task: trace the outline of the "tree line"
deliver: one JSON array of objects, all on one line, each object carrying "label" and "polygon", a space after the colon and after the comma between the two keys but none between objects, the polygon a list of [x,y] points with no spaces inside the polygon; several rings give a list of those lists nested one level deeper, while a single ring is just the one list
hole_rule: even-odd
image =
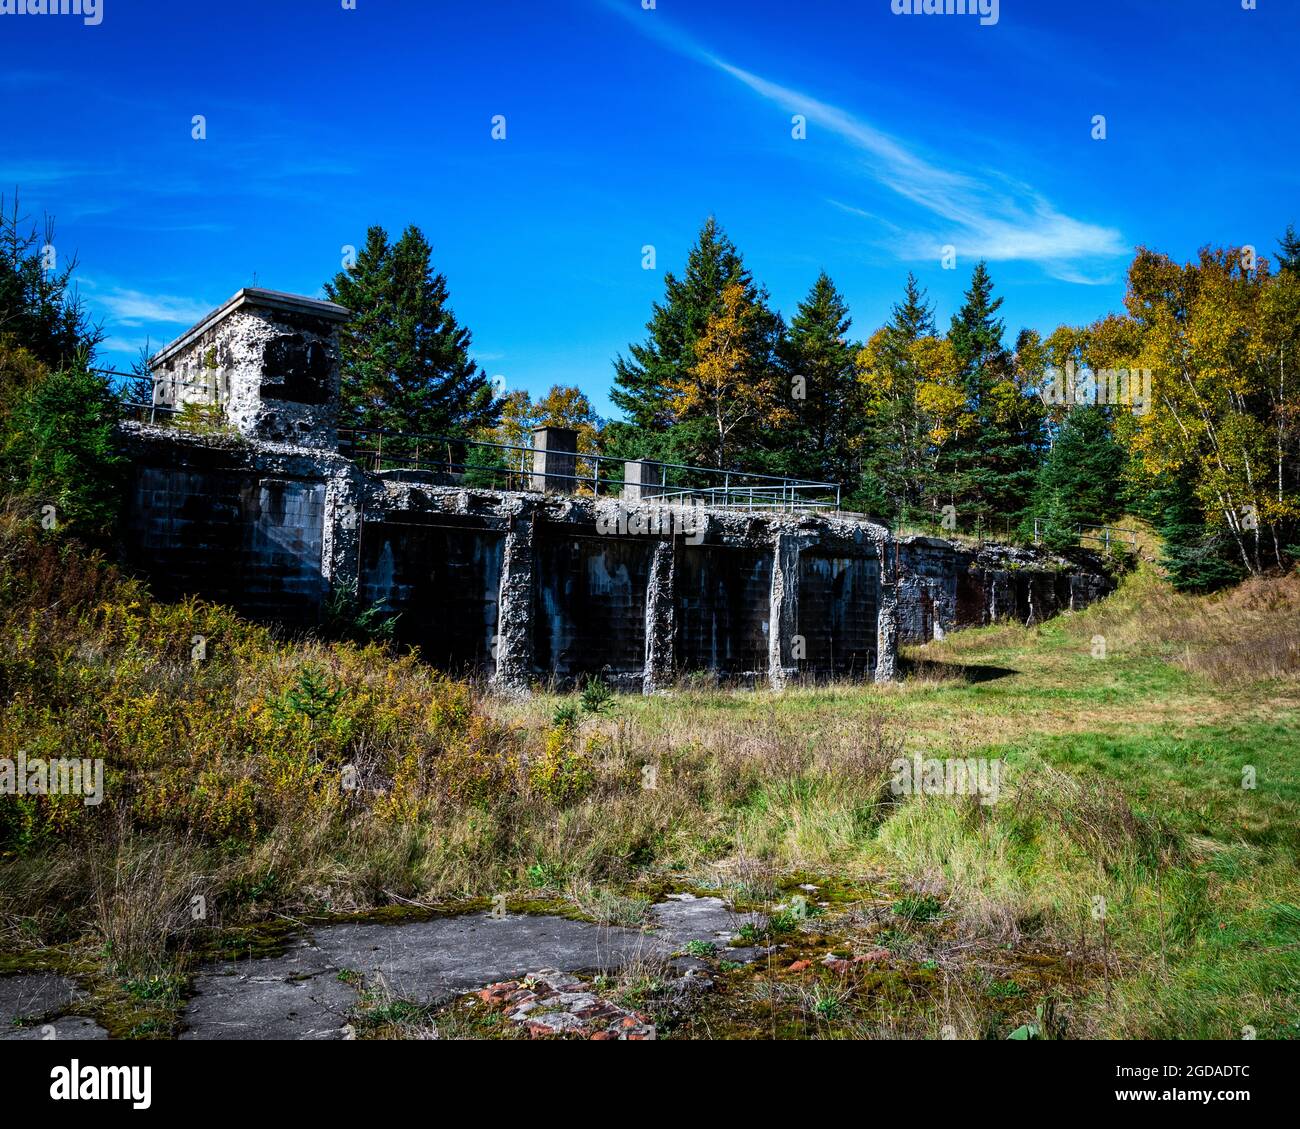
[{"label": "tree line", "polygon": [[[668,272],[641,339],[614,359],[612,399],[623,418],[602,421],[581,389],[558,384],[536,399],[523,390],[494,389],[472,354],[472,334],[453,314],[447,278],[433,267],[430,241],[413,225],[395,239],[373,226],[355,260],[324,284],[324,294],[355,311],[341,335],[341,427],[439,435],[528,447],[532,427],[545,422],[576,428],[581,452],[786,475],[838,484],[846,507],[904,527],[963,533],[1038,535],[1058,549],[1075,543],[1077,525],[1111,523],[1128,513],[1150,521],[1163,537],[1170,576],[1183,588],[1209,588],[1300,560],[1300,380],[1296,376],[1300,315],[1300,239],[1290,227],[1272,260],[1248,248],[1205,249],[1189,264],[1140,247],[1129,269],[1124,309],[1084,326],[1062,325],[1046,336],[1022,329],[1011,342],[988,264],[976,263],[959,308],[942,330],[922,283],[909,274],[885,324],[859,337],[842,293],[823,271],[787,321],[712,217],[704,223],[679,273]],[[0,210],[0,471],[7,489],[58,495],[85,526],[110,524],[116,477],[111,434],[118,392],[89,366],[103,336],[70,286],[75,261],[54,270],[44,256],[53,232],[23,226],[15,203]],[[517,452],[469,447],[470,478],[488,484],[501,469],[518,469]],[[1119,402],[1096,394],[1101,373],[1127,373],[1142,396]],[[103,462],[87,502],[68,487],[79,459]]]}]

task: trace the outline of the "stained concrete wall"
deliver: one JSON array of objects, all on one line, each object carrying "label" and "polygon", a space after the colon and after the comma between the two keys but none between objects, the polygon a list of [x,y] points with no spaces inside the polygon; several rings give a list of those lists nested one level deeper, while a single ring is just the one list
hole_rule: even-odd
[{"label": "stained concrete wall", "polygon": [[130,560],[149,574],[156,594],[172,599],[198,592],[255,617],[294,623],[315,622],[326,587],[322,567],[322,537],[326,483],[273,472],[254,473],[196,460],[172,467],[139,466],[128,506],[127,540]]},{"label": "stained concrete wall", "polygon": [[449,671],[488,674],[502,691],[521,692],[536,684],[570,685],[587,674],[648,693],[670,687],[678,676],[700,670],[744,684],[786,685],[800,678],[894,676],[897,643],[927,640],[954,628],[1012,617],[1028,623],[1092,601],[1111,587],[1101,570],[1016,549],[965,549],[937,539],[892,540],[882,526],[845,515],[786,515],[674,509],[651,500],[631,502],[438,486],[368,474],[335,453],[255,440],[212,439],[144,425],[122,425],[135,473],[127,529],[130,558],[166,597],[196,592],[265,619],[313,623],[329,590],[355,584],[360,600],[398,614],[396,637]]},{"label": "stained concrete wall", "polygon": [[562,527],[549,529],[534,545],[533,584],[534,672],[561,685],[584,673],[599,672],[611,681],[629,685],[640,680],[645,667],[647,590],[655,544],[646,539],[575,536]]},{"label": "stained concrete wall", "polygon": [[847,674],[857,676],[870,674],[876,668],[878,603],[880,596],[880,562],[872,558],[827,556],[805,553],[801,555],[800,587],[797,632],[804,642],[802,672],[815,676]]},{"label": "stained concrete wall", "polygon": [[742,679],[765,677],[768,668],[770,600],[773,564],[772,551],[746,547],[704,546],[683,548],[679,551],[675,590],[675,633],[676,655],[682,671],[712,671],[721,676]]},{"label": "stained concrete wall", "polygon": [[940,638],[953,629],[1010,621],[1032,624],[1089,604],[1109,593],[1114,587],[1099,558],[1081,551],[1075,560],[1016,547],[989,544],[978,548],[962,548],[940,538],[914,537],[898,542],[900,643],[920,643]]},{"label": "stained concrete wall", "polygon": [[191,403],[219,408],[226,426],[246,437],[331,450],[337,446],[337,407],[339,388],[337,326],[349,313],[336,304],[250,288],[238,292],[226,303],[151,359],[155,406],[178,408]]},{"label": "stained concrete wall", "polygon": [[364,607],[380,603],[397,617],[393,634],[399,644],[418,646],[423,656],[442,669],[458,673],[491,674],[493,667],[505,535],[476,528],[403,520],[403,515],[392,513],[363,523],[358,593]]}]

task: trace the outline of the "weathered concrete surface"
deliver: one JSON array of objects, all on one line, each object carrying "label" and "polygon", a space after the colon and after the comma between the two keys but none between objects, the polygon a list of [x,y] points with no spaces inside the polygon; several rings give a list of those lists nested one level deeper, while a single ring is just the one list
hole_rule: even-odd
[{"label": "weathered concrete surface", "polygon": [[182,1039],[344,1039],[349,1013],[357,998],[354,989],[337,977],[343,966],[332,964],[317,946],[304,939],[280,957],[226,963],[196,978],[196,994],[186,1009]]},{"label": "weathered concrete surface", "polygon": [[897,582],[882,583],[882,590],[878,610],[877,622],[878,640],[877,652],[878,658],[874,676],[876,682],[885,683],[894,681],[897,677],[897,655],[898,633],[897,610]]},{"label": "weathered concrete surface", "polygon": [[299,625],[319,622],[327,596],[355,586],[363,607],[379,604],[397,618],[396,641],[419,646],[427,660],[456,673],[490,674],[499,691],[522,695],[534,682],[570,686],[593,675],[619,688],[655,693],[696,672],[779,689],[800,679],[895,677],[897,645],[934,640],[954,629],[1011,619],[1030,624],[1088,604],[1114,587],[1101,559],[1080,553],[1068,558],[1007,546],[964,547],[932,536],[894,540],[884,526],[856,514],[716,511],[651,497],[638,500],[502,491],[444,483],[449,476],[417,472],[367,473],[336,452],[260,440],[183,434],[171,429],[124,423],[123,433],[137,475],[128,504],[128,553],[165,599],[196,592],[258,617]]},{"label": "weathered concrete surface", "polygon": [[107,1031],[93,1020],[83,1016],[65,1016],[39,1024],[0,1032],[0,1041],[44,1041],[53,1040],[68,1041],[107,1040],[109,1036]]},{"label": "weathered concrete surface", "polygon": [[493,678],[494,688],[509,694],[527,694],[533,672],[533,540],[531,518],[520,515],[511,525],[505,536],[502,557],[498,606],[498,631],[496,639],[496,668]]},{"label": "weathered concrete surface", "polygon": [[66,1013],[86,997],[84,993],[71,978],[50,972],[33,972],[0,977],[0,1041],[56,1039],[107,1039],[107,1032],[89,1018]]},{"label": "weathered concrete surface", "polygon": [[1063,612],[1079,609],[1111,593],[1115,584],[1100,556],[1078,549],[1068,557],[1044,551],[990,543],[968,548],[940,538],[917,536],[898,541],[896,616],[899,643],[923,643],[942,638],[953,629],[983,626],[1006,620],[1034,625]]},{"label": "weathered concrete surface", "polygon": [[151,359],[151,368],[155,377],[154,405],[174,408],[190,403],[217,408],[228,425],[245,436],[327,449],[337,446],[336,420],[339,391],[337,326],[350,312],[334,303],[247,287]]},{"label": "weathered concrete surface", "polygon": [[[724,946],[742,920],[719,899],[682,897],[652,907],[652,929],[649,933],[543,915],[511,915],[497,919],[484,912],[391,925],[366,923],[320,926],[280,957],[225,963],[199,974],[184,1020],[187,1039],[335,1039],[347,1037],[348,1016],[357,999],[350,972],[373,984],[380,977],[394,996],[424,1005],[440,1004],[464,992],[544,968],[572,971],[613,970],[639,958],[667,958],[695,939]],[[739,962],[754,959],[757,951],[746,949],[727,956]]]},{"label": "weathered concrete surface", "polygon": [[797,673],[799,660],[802,656],[794,643],[799,620],[799,593],[800,555],[803,548],[803,540],[787,532],[778,532],[775,536],[768,638],[769,650],[769,686],[775,690],[784,689],[789,678]]},{"label": "weathered concrete surface", "polygon": [[675,645],[676,624],[675,603],[675,547],[672,541],[660,541],[655,545],[647,587],[645,606],[645,660],[643,676],[643,694],[653,694],[670,686],[676,674]]}]

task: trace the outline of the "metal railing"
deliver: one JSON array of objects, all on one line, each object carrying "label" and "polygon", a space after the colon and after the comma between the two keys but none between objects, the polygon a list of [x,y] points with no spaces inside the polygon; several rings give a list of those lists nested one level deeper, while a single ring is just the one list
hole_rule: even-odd
[{"label": "metal railing", "polygon": [[[622,495],[629,460],[592,451],[566,452],[516,444],[387,429],[338,429],[339,451],[369,471],[441,485],[471,486],[512,491],[554,491],[596,497]],[[732,510],[802,512],[840,509],[841,497],[839,484],[711,467],[645,460],[636,464],[643,478],[634,485],[640,499]],[[172,422],[185,411],[184,406],[123,400],[122,416],[153,424]],[[196,389],[213,398],[211,406],[220,407],[213,384],[154,378],[155,388],[160,382],[175,390]],[[102,373],[131,380],[138,374],[98,368]]]},{"label": "metal railing", "polygon": [[1138,547],[1138,534],[1136,530],[1102,525],[1079,524],[1078,528],[1081,545],[1090,542],[1103,547],[1108,552],[1113,544],[1126,546],[1136,553]]},{"label": "metal railing", "polygon": [[[1133,529],[1103,525],[1076,523],[1075,528],[1080,545],[1094,544],[1109,552],[1112,546],[1123,546],[1135,552],[1138,550],[1138,532]],[[1042,519],[1034,517],[1034,544],[1040,544],[1042,540]]]},{"label": "metal railing", "polygon": [[[121,404],[122,416],[129,418],[134,418],[142,422],[157,423],[160,417],[168,419],[182,413],[185,408],[164,403],[124,400]],[[212,406],[219,406],[219,392],[213,383],[181,381],[151,376],[155,392],[159,384],[163,384],[175,390],[188,389],[199,389],[212,398]],[[125,381],[142,380],[141,374],[94,366],[90,371],[104,375],[121,378]]]},{"label": "metal railing", "polygon": [[[468,485],[519,491],[553,489],[561,483],[563,492],[596,497],[621,495],[626,482],[627,459],[590,451],[564,452],[515,444],[377,429],[340,429],[340,451],[373,473],[413,475],[437,485]],[[641,499],[730,509],[799,512],[840,508],[840,489],[837,484],[725,469],[646,460],[639,465],[655,477],[635,483]],[[535,465],[536,456],[542,455],[542,466]]]}]

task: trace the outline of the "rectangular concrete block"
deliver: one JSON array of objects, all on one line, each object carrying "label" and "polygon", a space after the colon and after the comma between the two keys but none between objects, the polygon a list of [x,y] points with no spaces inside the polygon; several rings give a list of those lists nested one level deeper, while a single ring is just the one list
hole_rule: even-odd
[{"label": "rectangular concrete block", "polygon": [[646,460],[637,460],[624,462],[624,484],[622,496],[625,501],[633,502],[660,496],[664,491],[662,484],[662,466],[658,463]]},{"label": "rectangular concrete block", "polygon": [[544,426],[533,429],[533,472],[530,477],[530,489],[546,493],[573,493],[577,484],[575,480],[577,465],[577,433],[574,429],[552,426]]}]

